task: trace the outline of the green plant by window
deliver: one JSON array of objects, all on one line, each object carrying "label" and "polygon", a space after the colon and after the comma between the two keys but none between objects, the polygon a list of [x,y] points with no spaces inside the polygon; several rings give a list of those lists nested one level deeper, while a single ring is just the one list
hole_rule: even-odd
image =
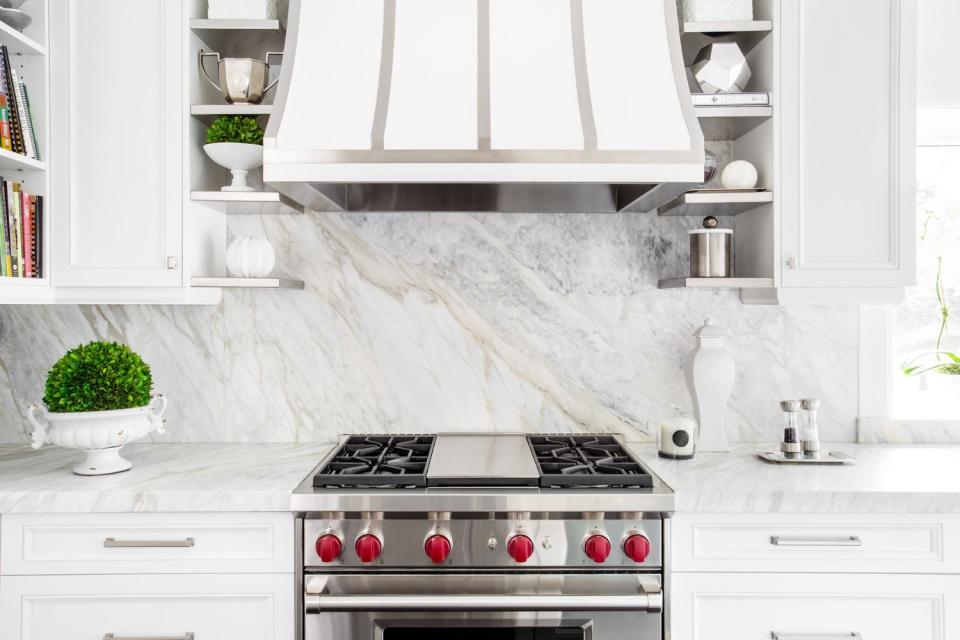
[{"label": "green plant by window", "polygon": [[938,256],[935,286],[940,322],[935,351],[923,354],[908,361],[902,367],[903,373],[908,376],[918,375],[932,371],[938,373],[950,375],[960,375],[960,354],[946,350],[944,346],[946,339],[950,312],[943,285],[942,268],[942,256]]},{"label": "green plant by window", "polygon": [[227,115],[215,119],[208,128],[206,134],[208,144],[213,143],[229,142],[262,145],[264,132],[258,123],[255,116]]},{"label": "green plant by window", "polygon": [[50,411],[63,413],[112,410],[134,408],[148,405],[151,399],[152,378],[149,366],[127,346],[112,342],[94,342],[69,350],[51,369],[47,377],[43,401]]}]

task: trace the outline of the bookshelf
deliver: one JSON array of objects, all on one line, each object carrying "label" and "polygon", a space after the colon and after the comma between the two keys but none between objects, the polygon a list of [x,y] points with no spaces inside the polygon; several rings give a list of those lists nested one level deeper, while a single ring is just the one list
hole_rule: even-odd
[{"label": "bookshelf", "polygon": [[51,302],[53,298],[49,275],[50,238],[49,183],[48,161],[49,155],[49,110],[48,97],[50,73],[48,52],[49,0],[28,0],[19,8],[32,17],[32,22],[22,32],[0,21],[0,44],[6,47],[10,64],[26,87],[39,160],[0,147],[0,177],[9,182],[20,182],[24,191],[43,197],[42,218],[38,221],[39,234],[36,240],[43,270],[35,277],[29,278],[0,275],[0,303],[13,302]]}]

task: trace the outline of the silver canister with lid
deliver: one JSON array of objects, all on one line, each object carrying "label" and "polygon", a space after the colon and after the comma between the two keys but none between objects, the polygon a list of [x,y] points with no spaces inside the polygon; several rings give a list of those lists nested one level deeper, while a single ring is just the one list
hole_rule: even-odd
[{"label": "silver canister with lid", "polygon": [[690,244],[690,277],[697,278],[722,278],[733,277],[733,230],[719,228],[717,218],[709,216],[703,219],[703,228],[689,230]]}]

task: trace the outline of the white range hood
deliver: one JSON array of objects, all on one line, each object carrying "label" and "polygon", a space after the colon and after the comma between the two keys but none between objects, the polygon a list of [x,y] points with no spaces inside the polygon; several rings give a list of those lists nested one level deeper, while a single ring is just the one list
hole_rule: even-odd
[{"label": "white range hood", "polygon": [[291,0],[282,77],[264,141],[264,181],[311,208],[364,210],[443,209],[464,210],[591,211],[618,210],[645,190],[634,186],[668,182],[701,183],[704,163],[703,137],[690,100],[681,57],[675,0]]}]

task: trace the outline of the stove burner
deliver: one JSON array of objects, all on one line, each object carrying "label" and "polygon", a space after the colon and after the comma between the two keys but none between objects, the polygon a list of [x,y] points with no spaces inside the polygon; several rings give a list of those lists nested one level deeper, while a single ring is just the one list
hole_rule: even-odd
[{"label": "stove burner", "polygon": [[632,487],[647,488],[652,487],[652,477],[623,447],[612,435],[578,435],[574,436],[554,435],[537,435],[526,438],[532,449],[540,474],[540,486],[544,488],[585,487]]},{"label": "stove burner", "polygon": [[369,436],[351,436],[313,478],[313,486],[343,488],[354,487],[401,488],[426,486],[426,472],[434,442],[434,436],[395,435],[373,435]]}]

